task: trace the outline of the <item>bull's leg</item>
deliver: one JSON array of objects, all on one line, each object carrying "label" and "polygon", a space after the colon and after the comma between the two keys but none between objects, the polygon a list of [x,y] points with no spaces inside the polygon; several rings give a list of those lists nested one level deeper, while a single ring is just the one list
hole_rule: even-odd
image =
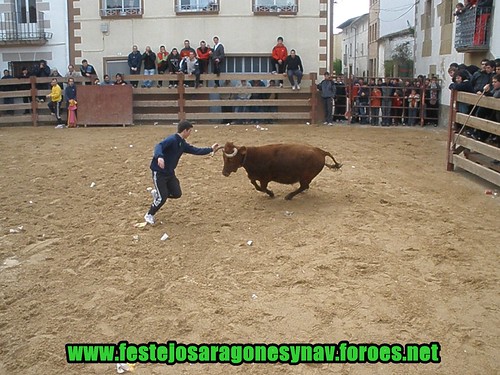
[{"label": "bull's leg", "polygon": [[300,183],[300,187],[296,190],[290,193],[286,196],[285,197],[286,200],[290,200],[296,195],[309,188],[309,183],[311,182],[307,182],[301,181]]},{"label": "bull's leg", "polygon": [[257,183],[256,180],[252,179],[251,178],[251,183],[253,184],[256,189],[256,190],[267,193],[270,197],[274,197],[274,193],[268,189],[267,188],[268,181],[260,181],[260,187]]}]

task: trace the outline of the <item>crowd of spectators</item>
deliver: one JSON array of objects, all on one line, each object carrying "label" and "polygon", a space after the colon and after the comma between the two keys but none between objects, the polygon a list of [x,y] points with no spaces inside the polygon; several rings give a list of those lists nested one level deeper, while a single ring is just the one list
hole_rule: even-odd
[{"label": "crowd of spectators", "polygon": [[[345,120],[343,114],[351,118],[351,123],[370,124],[374,126],[414,126],[420,124],[422,120],[424,125],[432,125],[437,126],[439,114],[439,104],[441,87],[438,81],[437,77],[427,78],[419,76],[415,79],[389,78],[354,78],[347,86],[344,82],[343,78],[340,74],[335,81],[336,92],[334,96],[335,108],[335,114],[332,118],[333,122]],[[325,119],[326,124],[332,124],[329,120]]]},{"label": "crowd of spectators", "polygon": [[[451,63],[448,72],[452,80],[449,89],[463,92],[474,93],[478,96],[478,101],[481,96],[490,96],[496,98],[500,98],[500,84],[498,83],[500,78],[500,57],[495,60],[483,59],[480,67],[472,65],[468,66],[461,64]],[[478,106],[474,106],[462,102],[458,102],[457,111],[461,113],[470,114],[477,117],[493,121],[500,122],[500,112],[495,110]],[[477,129],[465,128],[465,134],[475,139],[482,141],[488,141],[500,145],[498,136]]]}]

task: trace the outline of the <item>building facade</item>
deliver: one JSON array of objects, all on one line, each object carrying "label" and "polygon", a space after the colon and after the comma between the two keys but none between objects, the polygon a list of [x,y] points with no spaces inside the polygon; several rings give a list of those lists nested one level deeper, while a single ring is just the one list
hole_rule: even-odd
[{"label": "building facade", "polygon": [[392,0],[370,0],[369,16],[370,18],[368,36],[369,66],[369,75],[382,77],[386,75],[387,69],[386,62],[390,62],[394,49],[399,45],[406,43],[410,43],[409,49],[413,51],[413,38],[407,38],[414,26],[415,12],[415,0],[399,0],[397,3]]},{"label": "building facade", "polygon": [[[479,65],[482,58],[492,59],[500,57],[500,8],[492,2],[493,6],[488,8],[485,13],[476,9],[470,10],[458,17],[454,16],[456,1],[450,0],[424,0],[416,3],[415,10],[415,71],[417,75],[436,76],[442,80],[443,89],[441,95],[441,104],[449,105],[451,92],[447,89],[452,80],[447,71],[451,62]],[[485,24],[479,24],[484,20]]]},{"label": "building facade", "polygon": [[343,41],[342,39],[343,62],[344,74],[349,76],[364,77],[368,76],[368,36],[369,14],[367,13],[363,15],[349,19],[337,27],[342,30]]},{"label": "building facade", "polygon": [[68,0],[70,61],[80,63],[82,59],[86,59],[95,66],[98,75],[120,72],[128,73],[127,57],[135,44],[142,53],[148,45],[157,53],[160,45],[165,45],[168,52],[174,47],[180,50],[185,39],[189,40],[193,48],[197,48],[202,39],[212,46],[212,36],[218,36],[226,51],[226,72],[270,72],[269,57],[278,36],[282,36],[289,51],[293,48],[301,58],[306,72],[319,72],[327,66],[328,32],[327,22],[328,0],[256,0],[234,1],[201,0],[79,0]]},{"label": "building facade", "polygon": [[52,68],[57,68],[63,76],[66,71],[68,63],[68,37],[67,4],[66,0],[0,0],[0,69],[10,69],[14,75],[19,74],[23,65],[33,70],[34,65],[43,59]]}]

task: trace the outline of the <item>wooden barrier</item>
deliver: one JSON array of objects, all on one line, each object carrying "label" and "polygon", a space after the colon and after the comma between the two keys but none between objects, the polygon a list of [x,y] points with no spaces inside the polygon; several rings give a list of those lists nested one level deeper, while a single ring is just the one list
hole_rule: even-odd
[{"label": "wooden barrier", "polygon": [[452,171],[456,167],[463,169],[488,181],[496,185],[500,186],[500,149],[497,144],[486,143],[487,140],[479,140],[469,135],[474,135],[474,131],[482,131],[494,136],[500,137],[500,123],[486,119],[481,118],[464,113],[457,113],[458,103],[468,103],[471,107],[475,106],[491,109],[495,111],[500,111],[500,100],[496,98],[488,97],[462,92],[453,91],[451,96],[450,111],[450,118],[447,147],[448,151],[447,158],[447,170]]},{"label": "wooden barrier", "polygon": [[[219,76],[212,74],[200,75],[204,86],[197,88],[184,86],[194,85],[194,77],[181,74],[169,74],[148,76],[144,75],[123,75],[126,82],[151,80],[155,82],[152,88],[138,87],[132,89],[133,123],[166,121],[173,122],[184,119],[193,120],[199,123],[208,122],[259,121],[309,122],[315,123],[322,110],[317,104],[319,96],[316,86],[316,73],[304,74],[300,90],[292,90],[287,77],[269,73],[260,74],[224,73]],[[45,97],[51,90],[41,89],[40,84],[49,85],[52,77],[40,78],[32,77],[28,80],[16,79],[0,79],[0,103],[3,103],[3,98],[14,98],[17,103],[0,105],[0,124],[12,124],[31,123],[35,126],[41,123],[53,123],[53,118],[49,112],[46,102],[38,102],[37,98]],[[107,110],[86,102],[88,97],[79,94],[82,83],[91,83],[89,78],[77,77],[74,81],[78,84],[77,99],[79,103],[79,114],[78,119],[80,124],[104,124]],[[236,82],[243,79],[248,81],[257,80],[276,81],[276,86],[242,88],[235,86]],[[260,94],[261,98],[240,100],[236,98],[239,93]],[[29,85],[30,90],[1,91],[7,86]],[[87,104],[92,106],[91,118],[87,118],[83,110]],[[224,80],[232,80],[231,87],[222,87]],[[177,88],[168,88],[168,81],[175,81]],[[110,91],[119,86],[100,87]],[[222,82],[220,87],[214,87],[215,80]],[[7,111],[20,111],[24,112],[11,115]],[[127,122],[117,120],[108,122],[126,124]],[[22,98],[30,98],[27,103],[20,103]],[[281,89],[278,84],[279,79],[285,83]],[[159,80],[163,83],[163,87],[155,87]],[[66,78],[58,77],[59,82],[66,82]],[[113,93],[106,93],[105,96],[112,99]],[[242,112],[233,111],[237,106]],[[271,95],[276,98],[268,99]]]}]

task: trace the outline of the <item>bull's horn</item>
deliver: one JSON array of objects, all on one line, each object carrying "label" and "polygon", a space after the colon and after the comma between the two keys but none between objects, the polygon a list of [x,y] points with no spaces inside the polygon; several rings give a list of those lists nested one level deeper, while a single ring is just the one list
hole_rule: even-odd
[{"label": "bull's horn", "polygon": [[223,147],[225,146],[221,145],[219,146],[214,150],[212,152],[212,156],[219,150],[225,148]]},{"label": "bull's horn", "polygon": [[235,147],[233,152],[230,154],[224,152],[224,154],[227,156],[225,157],[231,158],[235,156],[236,156],[236,155],[238,151],[239,150]]}]

